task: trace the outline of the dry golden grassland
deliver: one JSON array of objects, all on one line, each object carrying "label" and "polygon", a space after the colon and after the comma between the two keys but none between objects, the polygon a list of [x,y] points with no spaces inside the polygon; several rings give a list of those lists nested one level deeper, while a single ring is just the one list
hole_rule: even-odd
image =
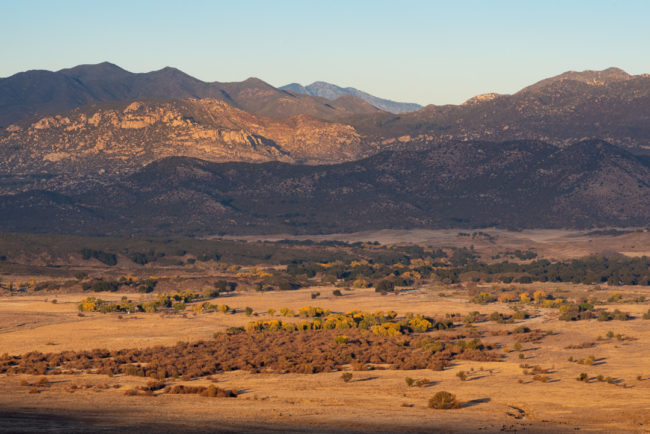
[{"label": "dry golden grassland", "polygon": [[[0,403],[4,409],[64,415],[73,419],[84,417],[88,423],[101,423],[116,427],[160,422],[172,426],[194,422],[199,426],[242,427],[253,430],[275,427],[331,429],[399,429],[426,430],[432,428],[453,431],[479,430],[499,431],[502,427],[543,431],[577,427],[598,431],[644,431],[650,426],[650,372],[647,361],[650,353],[650,322],[640,319],[647,304],[616,305],[636,318],[628,321],[559,321],[556,309],[538,309],[537,316],[511,324],[478,323],[473,326],[483,334],[482,341],[493,344],[503,359],[496,361],[453,360],[443,371],[382,369],[353,371],[349,383],[341,380],[341,372],[352,368],[344,365],[331,372],[311,374],[252,373],[240,370],[220,372],[209,376],[187,380],[169,377],[165,383],[204,386],[211,384],[240,392],[235,399],[212,399],[194,395],[171,395],[157,392],[152,395],[126,396],[125,391],[144,385],[152,379],[123,374],[69,373],[45,376],[50,384],[43,386],[20,385],[37,383],[43,375],[1,374]],[[47,353],[76,350],[139,348],[211,339],[213,334],[233,326],[243,326],[253,319],[268,319],[267,309],[286,307],[295,310],[312,303],[309,290],[286,292],[236,294],[227,301],[235,308],[252,307],[255,313],[250,317],[243,313],[162,314],[158,313],[116,314],[86,313],[79,318],[76,304],[85,294],[58,295],[56,305],[40,296],[7,297],[0,300],[0,318],[3,325],[0,341],[1,351],[13,355],[36,351]],[[498,303],[483,307],[468,303],[462,289],[447,290],[448,297],[440,297],[438,291],[425,288],[381,297],[368,289],[356,290],[341,297],[322,297],[317,304],[334,312],[392,310],[399,313],[412,312],[439,318],[446,313],[511,311],[509,306]],[[536,342],[523,342],[521,351],[515,351],[516,335],[492,335],[492,331],[512,330],[520,325],[553,333]],[[463,404],[457,410],[441,411],[427,408],[427,401],[439,390],[452,391]],[[542,367],[546,381],[535,380],[533,374],[524,374],[523,365]],[[428,380],[422,387],[408,387],[405,378]],[[591,366],[568,361],[586,359],[593,354],[595,361]],[[592,379],[588,382],[575,380],[584,371]],[[300,318],[285,318],[275,313],[274,318],[298,322]],[[600,375],[614,379],[612,383],[595,379]],[[624,339],[606,338],[610,330]],[[568,348],[585,343],[594,343],[586,348]],[[465,382],[457,376],[460,371],[467,373]],[[461,332],[467,327],[459,325],[453,332]]]},{"label": "dry golden grassland", "polygon": [[[345,288],[329,285],[286,291],[261,291],[242,285],[235,291],[187,302],[183,309],[165,308],[149,313],[79,311],[80,300],[93,296],[115,303],[143,303],[155,301],[160,293],[200,288],[224,276],[224,268],[170,267],[165,271],[183,278],[161,280],[154,292],[84,292],[74,287],[0,295],[0,431],[190,432],[194,431],[301,432],[569,432],[650,432],[650,319],[643,319],[650,308],[650,287],[552,283],[463,282],[459,284],[425,281],[381,296],[371,288]],[[508,248],[534,248],[548,257],[571,258],[576,251],[603,252],[603,240],[556,233],[509,234]],[[561,321],[562,310],[550,300],[588,300],[596,302],[592,319]],[[615,251],[642,252],[646,233],[616,237]],[[397,324],[394,333],[383,326],[342,328],[341,323],[352,320],[355,315]],[[452,392],[458,404],[447,410],[429,408],[430,400],[440,391]],[[480,293],[514,294],[516,301],[471,302]],[[19,274],[3,276],[3,281],[65,279],[70,277]],[[115,277],[124,270],[95,266],[87,272]],[[597,320],[600,311],[627,313],[628,319]],[[541,299],[521,302],[521,293],[549,295],[546,307]],[[474,239],[478,251],[487,256],[493,253],[489,242]],[[426,331],[404,326],[429,320]],[[320,324],[328,318],[337,318],[331,329]],[[305,306],[318,306],[310,314],[299,315]],[[145,268],[141,275],[166,272]],[[228,304],[227,313],[218,307]],[[525,235],[527,242],[515,242]]]}]

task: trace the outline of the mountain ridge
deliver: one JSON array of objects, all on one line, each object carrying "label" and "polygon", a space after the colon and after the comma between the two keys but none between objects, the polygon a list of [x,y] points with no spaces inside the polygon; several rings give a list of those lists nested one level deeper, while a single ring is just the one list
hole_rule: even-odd
[{"label": "mountain ridge", "polygon": [[[640,154],[650,154],[650,74],[631,75],[618,68],[611,68],[601,71],[569,71],[533,84],[511,95],[480,94],[459,105],[429,105],[416,111],[394,114],[381,110],[357,97],[344,94],[333,100],[322,97],[300,94],[307,89],[297,84],[282,91],[256,78],[230,83],[202,82],[177,69],[168,67],[148,73],[131,73],[114,64],[103,63],[96,65],[82,65],[56,72],[31,71],[0,80],[0,125],[9,118],[23,118],[29,114],[46,111],[58,113],[52,106],[57,100],[65,107],[79,107],[97,100],[132,100],[177,97],[211,98],[223,101],[236,108],[258,115],[275,118],[304,115],[352,126],[367,145],[378,150],[410,147],[418,149],[451,140],[540,140],[562,146],[588,138],[602,139]],[[6,125],[0,132],[2,137],[12,125]],[[44,115],[33,115],[34,122]],[[84,79],[91,91],[84,87]]]},{"label": "mountain ridge", "polygon": [[[260,116],[235,108],[219,99],[171,99],[97,103],[77,108],[59,115],[43,117],[34,122],[28,121],[19,122],[0,136],[0,172],[5,176],[5,183],[0,182],[0,192],[22,191],[33,188],[64,190],[76,188],[89,181],[103,183],[119,179],[160,158],[172,156],[189,156],[212,161],[283,161],[295,163],[328,164],[357,159],[376,151],[364,143],[352,126],[325,121],[304,114],[281,119]],[[17,184],[6,181],[12,177],[17,178]],[[39,176],[28,181],[25,176]]]},{"label": "mountain ridge", "polygon": [[[637,153],[650,153],[650,74],[630,75],[621,70],[611,68],[603,75],[614,79],[602,79],[602,71],[570,72],[538,82],[513,94],[484,94],[469,99],[464,104],[440,106],[429,105],[418,111],[399,115],[384,113],[348,117],[347,121],[371,141],[378,143],[395,143],[401,138],[412,146],[424,147],[451,140],[484,140],[499,141],[522,140],[540,140],[562,146],[589,138],[602,139]],[[600,81],[594,85],[594,77]]]},{"label": "mountain ridge", "polygon": [[109,235],[194,235],[264,233],[326,233],[391,228],[466,228],[497,227],[511,229],[536,228],[582,228],[612,226],[647,226],[650,222],[650,167],[632,154],[603,141],[583,141],[562,148],[538,141],[459,142],[436,146],[424,151],[385,151],[361,160],[325,166],[296,165],[276,161],[256,164],[235,162],[215,163],[189,157],[171,157],[157,160],[119,182],[74,195],[34,191],[0,197],[0,231],[52,232]]},{"label": "mountain ridge", "polygon": [[279,89],[288,90],[295,93],[323,97],[330,100],[334,100],[344,95],[351,95],[361,99],[382,110],[395,114],[409,112],[418,110],[422,108],[420,104],[398,102],[377,97],[352,87],[342,87],[322,81],[317,81],[305,86],[298,83],[293,83],[279,87]]},{"label": "mountain ridge", "polygon": [[284,117],[301,114],[308,114],[327,120],[336,120],[347,115],[378,112],[377,108],[359,99],[340,105],[324,98],[293,94],[277,89],[257,78],[250,78],[241,82],[203,82],[175,68],[169,67],[145,73],[132,73],[108,62],[93,65],[82,65],[57,71],[31,70],[0,79],[0,126],[5,128],[16,122],[34,116],[64,112],[90,103],[156,98],[209,98],[218,99],[251,113],[271,117]]}]

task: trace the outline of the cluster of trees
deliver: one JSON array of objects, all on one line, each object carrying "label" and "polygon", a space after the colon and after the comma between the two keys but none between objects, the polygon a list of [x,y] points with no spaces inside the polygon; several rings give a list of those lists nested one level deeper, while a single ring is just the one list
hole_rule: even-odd
[{"label": "cluster of trees", "polygon": [[630,319],[630,315],[617,309],[612,312],[602,309],[598,310],[594,309],[594,305],[591,303],[586,301],[579,303],[570,303],[564,304],[559,307],[560,311],[560,320],[569,321],[574,321],[592,319],[596,319],[600,321],[620,320],[624,321]]},{"label": "cluster of trees", "polygon": [[105,292],[115,292],[124,287],[131,287],[142,293],[152,293],[158,282],[157,279],[147,278],[142,279],[124,276],[117,280],[108,280],[100,278],[91,279],[82,283],[82,288],[84,291]]},{"label": "cluster of trees", "polygon": [[117,263],[117,256],[112,253],[108,253],[102,250],[95,250],[88,248],[83,248],[80,252],[83,260],[88,260],[93,258],[109,266],[115,266]]},{"label": "cluster of trees", "polygon": [[373,313],[358,311],[352,311],[345,314],[333,314],[328,310],[312,306],[301,308],[297,313],[304,318],[313,318],[309,320],[303,320],[297,323],[290,323],[279,320],[267,320],[251,321],[246,325],[245,330],[250,332],[255,331],[277,331],[281,330],[290,331],[324,330],[339,329],[358,329],[369,330],[375,334],[386,336],[394,336],[413,333],[421,333],[433,330],[443,330],[453,327],[453,322],[448,319],[438,321],[432,318],[420,315],[408,314],[402,318],[397,319],[397,313],[393,311],[384,312],[380,311]]},{"label": "cluster of trees", "polygon": [[[554,262],[545,259],[522,263],[516,263],[505,261],[494,263],[479,262],[472,249],[462,248],[450,249],[448,254],[444,251],[421,251],[414,245],[413,256],[405,255],[391,256],[387,262],[382,262],[377,258],[323,263],[303,261],[294,261],[287,266],[286,273],[294,279],[302,280],[304,285],[308,285],[308,279],[319,279],[323,282],[339,282],[354,287],[365,287],[373,285],[380,292],[392,291],[396,287],[413,285],[414,281],[433,278],[448,283],[457,283],[470,274],[475,281],[482,280],[488,282],[499,281],[505,283],[517,282],[525,284],[535,282],[565,282],[595,284],[607,283],[611,285],[650,285],[650,258],[644,256],[639,258],[590,256],[577,260]],[[521,259],[531,259],[537,256],[533,251],[514,251],[509,253]]]},{"label": "cluster of trees", "polygon": [[[600,321],[619,320],[625,320],[629,319],[629,315],[617,309],[612,312],[601,309],[595,309],[594,303],[589,301],[572,302],[562,298],[556,297],[541,290],[533,291],[504,292],[498,295],[487,291],[481,291],[475,294],[471,299],[472,302],[479,304],[487,304],[492,302],[532,304],[547,308],[556,308],[560,310],[560,320],[571,321],[590,319],[594,318]],[[493,313],[495,321],[500,322],[508,320],[496,312]],[[611,294],[608,301],[616,301],[620,300],[617,294]]]},{"label": "cluster of trees", "polygon": [[497,254],[493,259],[498,259],[504,256],[513,257],[522,260],[530,260],[535,258],[538,256],[536,252],[532,250],[523,251],[519,249],[512,251],[509,250],[500,254]]},{"label": "cluster of trees", "polygon": [[[137,264],[144,265],[148,263],[157,261],[160,258],[165,257],[165,252],[159,251],[152,249],[148,250],[150,251],[142,252],[128,252],[126,255],[131,261]],[[177,253],[183,252],[184,255],[184,250]]]},{"label": "cluster of trees", "polygon": [[[89,297],[82,299],[78,305],[78,310],[82,312],[86,311],[106,313],[117,312],[131,313],[138,312],[145,312],[152,313],[164,308],[171,309],[178,311],[185,310],[187,303],[193,302],[199,300],[202,296],[199,294],[188,292],[177,292],[173,294],[159,294],[156,299],[148,302],[134,303],[125,296],[118,302],[112,302],[94,297]],[[214,310],[219,309],[215,305]],[[229,311],[228,306],[225,311]]]},{"label": "cluster of trees", "polygon": [[515,281],[522,283],[529,283],[534,281],[549,282],[564,282],[594,284],[607,283],[611,285],[650,285],[650,258],[646,256],[631,258],[615,256],[611,258],[593,255],[584,258],[560,262],[551,262],[545,259],[523,264],[504,262],[490,264],[475,262],[458,271],[467,272],[472,271],[481,273],[486,281],[499,280],[508,283]]},{"label": "cluster of trees", "polygon": [[[167,252],[160,250],[150,249],[146,251],[134,251],[126,248],[118,251],[127,257],[131,262],[141,265],[145,265],[152,262],[155,262],[171,253],[171,256],[183,256],[188,252],[183,249],[177,249],[171,252]],[[114,266],[118,263],[118,259],[116,253],[112,253],[101,250],[96,250],[89,248],[84,248],[80,250],[82,259],[87,260],[94,258],[109,266]],[[221,255],[215,251],[200,251],[196,253],[195,258],[188,259],[188,262],[192,263],[197,260],[203,262],[214,260],[219,262]]]}]

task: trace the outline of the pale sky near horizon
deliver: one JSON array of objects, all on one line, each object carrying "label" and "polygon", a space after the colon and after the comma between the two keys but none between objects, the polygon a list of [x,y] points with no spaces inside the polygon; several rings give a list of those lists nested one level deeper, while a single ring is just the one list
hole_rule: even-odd
[{"label": "pale sky near horizon", "polygon": [[423,104],[457,104],[478,93],[512,93],[536,81],[570,70],[603,69],[615,65],[633,74],[650,73],[650,1],[522,1],[383,1],[325,1],[241,0],[237,1],[67,0],[0,0],[0,78],[31,69],[57,70],[77,65],[109,61],[133,72],[146,72],[170,65],[204,81],[240,81],[253,75],[277,87],[294,81],[305,85],[320,80],[343,86],[351,86],[383,98]]}]

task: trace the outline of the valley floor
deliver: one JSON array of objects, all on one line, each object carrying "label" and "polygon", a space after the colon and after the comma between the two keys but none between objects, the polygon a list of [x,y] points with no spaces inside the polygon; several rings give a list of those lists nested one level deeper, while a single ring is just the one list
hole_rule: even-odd
[{"label": "valley floor", "polygon": [[[650,321],[640,319],[648,304],[636,304],[603,306],[628,312],[634,318],[628,321],[559,321],[557,309],[536,308],[534,317],[513,324],[481,323],[474,325],[485,334],[484,342],[500,344],[503,361],[483,362],[455,360],[443,371],[419,370],[384,370],[352,371],[352,381],[343,382],[340,371],[314,374],[282,374],[230,371],[211,376],[218,387],[237,390],[237,398],[211,398],[194,395],[173,395],[156,393],[151,396],[126,396],[125,391],[146,384],[148,379],[128,375],[76,374],[48,375],[48,387],[32,387],[42,376],[0,373],[0,432],[64,431],[69,432],[200,432],[399,432],[565,432],[578,430],[590,432],[650,432],[650,367]],[[100,348],[114,349],[166,345],[207,339],[231,326],[243,326],[252,319],[269,319],[268,308],[298,308],[313,304],[339,313],[355,309],[370,311],[393,309],[400,314],[411,312],[440,317],[449,312],[509,312],[511,307],[498,303],[482,306],[469,303],[462,287],[444,289],[425,287],[381,297],[369,289],[354,290],[340,297],[329,296],[332,288],[322,287],[322,298],[310,300],[311,290],[262,293],[242,292],[227,299],[229,304],[240,309],[250,305],[256,314],[189,313],[181,314],[140,313],[128,315],[88,313],[78,317],[77,302],[88,294],[58,294],[56,305],[42,295],[4,297],[0,299],[0,352],[15,355],[31,351],[54,352]],[[489,333],[520,326],[552,332],[538,343],[524,343],[522,351],[502,350],[513,345],[513,337]],[[460,409],[443,411],[426,408],[429,399],[439,390],[452,391],[463,404]],[[547,382],[536,381],[524,374],[520,364],[538,365],[549,371]],[[200,378],[189,381],[171,378],[169,384],[210,385],[212,380]],[[423,387],[408,387],[404,378],[428,379]],[[581,365],[567,359],[582,359],[594,354],[594,365]],[[581,372],[587,372],[591,382],[575,381]],[[626,338],[619,340],[605,337],[609,330]],[[612,384],[596,380],[597,376],[612,377]],[[456,376],[461,369],[468,374],[464,382]],[[593,343],[593,347],[569,349],[587,342]],[[110,294],[103,298],[118,300],[123,294]],[[650,287],[634,289],[650,296]],[[573,285],[561,285],[560,290],[572,291]],[[127,294],[135,299],[143,294]]]}]

